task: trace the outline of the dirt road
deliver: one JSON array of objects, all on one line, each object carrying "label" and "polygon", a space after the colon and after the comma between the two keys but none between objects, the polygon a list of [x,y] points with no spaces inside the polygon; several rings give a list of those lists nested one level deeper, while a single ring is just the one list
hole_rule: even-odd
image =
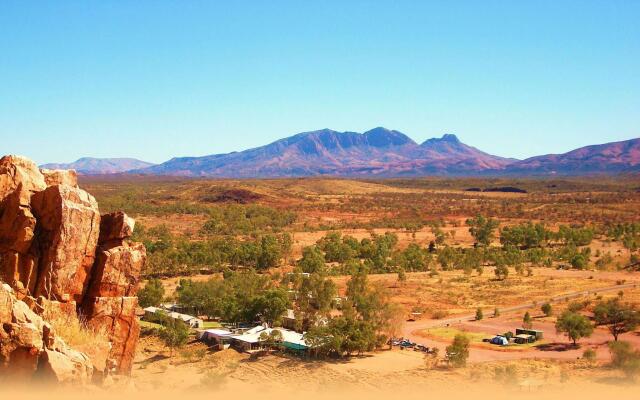
[{"label": "dirt road", "polygon": [[[532,348],[520,351],[505,351],[496,347],[496,350],[480,348],[471,348],[469,362],[477,362],[522,359],[575,359],[581,356],[585,348],[590,347],[595,349],[599,359],[608,359],[609,354],[605,345],[610,339],[606,330],[597,328],[592,338],[583,341],[581,349],[572,349],[561,346],[557,343],[550,343],[548,347]],[[435,340],[421,336],[419,332],[432,328],[449,326],[468,331],[473,331],[477,329],[493,332],[500,332],[512,329],[513,323],[498,320],[490,322],[484,320],[481,327],[478,323],[470,323],[475,320],[475,315],[462,315],[446,319],[438,320],[425,320],[405,323],[402,330],[402,336],[412,341],[420,343],[430,347],[438,347],[442,355],[448,343],[444,341]],[[547,302],[552,303],[578,298],[596,293],[601,293],[639,287],[640,283],[633,283],[604,287],[596,289],[581,291],[550,297]],[[532,302],[510,307],[506,307],[500,310],[502,316],[507,314],[532,308],[538,306]],[[555,330],[553,324],[546,323],[540,326],[545,332],[549,332],[548,339],[558,342],[561,338],[554,334]],[[629,338],[640,347],[640,336],[633,334]]]}]

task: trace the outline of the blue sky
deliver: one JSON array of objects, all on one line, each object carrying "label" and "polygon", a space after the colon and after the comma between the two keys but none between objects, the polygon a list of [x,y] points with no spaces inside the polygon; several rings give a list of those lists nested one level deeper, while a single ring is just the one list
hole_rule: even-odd
[{"label": "blue sky", "polygon": [[453,132],[467,143],[497,155],[523,157],[552,152],[563,152],[583,145],[640,137],[640,1],[344,1],[50,1],[4,1],[0,2],[0,153],[24,154],[40,162],[70,162],[82,156],[107,157],[129,156],[160,163],[174,156],[193,156],[249,149],[303,131],[325,128],[362,131],[378,126],[401,130],[417,141]]}]

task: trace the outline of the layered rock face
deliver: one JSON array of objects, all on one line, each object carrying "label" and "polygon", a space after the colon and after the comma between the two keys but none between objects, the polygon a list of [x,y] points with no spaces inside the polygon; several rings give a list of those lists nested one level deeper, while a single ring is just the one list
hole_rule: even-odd
[{"label": "layered rock face", "polygon": [[2,327],[0,331],[0,382],[25,381],[36,377],[40,379],[63,383],[86,383],[91,381],[94,368],[89,357],[85,354],[72,349],[59,337],[55,333],[52,327],[41,317],[31,310],[25,302],[18,300],[9,285],[0,283],[0,323]]},{"label": "layered rock face", "polygon": [[[146,252],[143,244],[129,243],[135,224],[133,220],[121,212],[101,216],[95,198],[78,187],[75,171],[41,170],[30,160],[16,156],[7,156],[0,159],[0,279],[11,287],[16,301],[24,300],[40,313],[36,305],[45,301],[59,303],[59,310],[71,310],[84,318],[90,327],[106,331],[112,347],[106,360],[95,363],[94,368],[121,373],[129,373],[140,329],[135,314],[140,272],[146,260]],[[32,354],[46,366],[48,360],[59,361],[59,355],[47,353],[50,349],[36,341],[33,347],[41,350],[6,350],[12,348],[21,349],[7,332],[4,325],[0,325],[0,334],[5,335],[0,343],[0,364],[9,365],[32,361],[26,354]],[[16,318],[3,315],[0,308],[0,322],[12,321]]]}]

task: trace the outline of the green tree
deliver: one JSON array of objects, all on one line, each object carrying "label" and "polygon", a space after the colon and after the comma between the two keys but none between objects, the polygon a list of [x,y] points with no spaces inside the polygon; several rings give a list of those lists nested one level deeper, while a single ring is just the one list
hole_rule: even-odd
[{"label": "green tree", "polygon": [[509,270],[507,266],[501,263],[495,266],[494,272],[498,280],[504,280],[508,277],[509,273]]},{"label": "green tree", "polygon": [[183,321],[173,318],[165,317],[162,322],[163,328],[157,333],[161,339],[170,350],[170,356],[173,356],[174,349],[179,348],[185,345],[188,339],[189,333],[189,329]]},{"label": "green tree", "polygon": [[401,265],[405,271],[424,271],[427,265],[427,253],[416,244],[412,243],[402,252]]},{"label": "green tree", "polygon": [[269,349],[277,348],[283,339],[282,333],[280,330],[274,329],[269,332],[263,331],[259,336],[259,340],[263,346]]},{"label": "green tree", "polygon": [[255,297],[252,302],[252,310],[253,314],[259,317],[265,322],[272,326],[280,322],[284,313],[291,305],[289,297],[285,290],[279,288],[267,289],[264,293]]},{"label": "green tree", "polygon": [[476,321],[479,321],[483,319],[483,312],[481,308],[477,308],[475,317]]},{"label": "green tree", "polygon": [[165,291],[161,281],[158,278],[149,280],[146,284],[142,289],[138,291],[138,298],[140,306],[143,308],[160,305],[163,299],[164,299]]},{"label": "green tree", "polygon": [[454,338],[452,344],[446,347],[446,356],[451,365],[455,367],[464,367],[466,363],[469,356],[469,350],[470,340],[467,335],[461,334],[457,334]]},{"label": "green tree", "polygon": [[302,258],[299,260],[298,265],[304,273],[322,273],[326,267],[326,263],[324,255],[318,247],[314,246],[307,246],[303,250]]},{"label": "green tree", "polygon": [[484,246],[489,246],[491,242],[494,237],[494,232],[499,225],[499,222],[490,218],[486,218],[481,215],[477,215],[475,218],[469,219],[465,222],[469,227],[469,232],[474,238],[477,243]]},{"label": "green tree", "polygon": [[527,329],[531,329],[532,327],[532,318],[529,312],[528,311],[524,314],[523,319],[523,328]]},{"label": "green tree", "polygon": [[541,311],[542,311],[544,315],[548,317],[552,315],[552,307],[550,303],[544,303],[541,307]]},{"label": "green tree", "polygon": [[556,331],[559,333],[563,333],[572,340],[574,346],[576,346],[579,339],[585,337],[589,337],[593,332],[593,326],[588,319],[580,314],[569,311],[565,311],[558,319],[556,322]]},{"label": "green tree", "polygon": [[283,255],[281,244],[275,235],[266,235],[261,238],[260,244],[260,248],[257,261],[257,269],[264,270],[278,266]]},{"label": "green tree", "polygon": [[398,271],[398,282],[402,283],[406,282],[407,278],[404,268],[400,268]]},{"label": "green tree", "polygon": [[594,318],[597,326],[606,326],[613,336],[615,341],[618,341],[618,336],[624,333],[633,331],[640,323],[640,313],[636,308],[628,304],[623,304],[618,297],[607,301],[603,301],[597,304],[594,309]]}]

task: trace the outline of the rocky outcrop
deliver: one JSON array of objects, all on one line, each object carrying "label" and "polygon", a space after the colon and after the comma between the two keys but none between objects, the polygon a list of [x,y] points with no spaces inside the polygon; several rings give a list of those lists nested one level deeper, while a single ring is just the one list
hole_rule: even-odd
[{"label": "rocky outcrop", "polygon": [[110,338],[112,346],[108,361],[110,368],[120,373],[127,373],[131,370],[140,329],[139,323],[136,316],[136,309],[138,305],[138,301],[137,297],[96,297],[91,302],[86,305],[85,309],[87,313],[87,323],[93,327],[105,327]]},{"label": "rocky outcrop", "polygon": [[34,296],[43,296],[60,300],[72,299],[81,302],[89,282],[90,274],[95,258],[95,252],[99,234],[100,216],[96,200],[89,194],[81,189],[66,185],[54,185],[34,195],[32,201],[32,208],[38,222],[38,242],[40,257],[39,276]]},{"label": "rocky outcrop", "polygon": [[85,297],[84,310],[89,325],[94,327],[105,326],[112,343],[112,349],[110,355],[110,360],[115,370],[121,373],[126,373],[130,371],[140,330],[136,314],[138,303],[136,295],[138,290],[140,274],[146,260],[146,248],[140,243],[130,243],[126,241],[133,233],[135,221],[122,212],[102,215],[99,240],[89,288]]},{"label": "rocky outcrop", "polygon": [[40,171],[43,175],[47,186],[64,185],[72,186],[73,188],[78,186],[77,172],[73,170],[62,170],[44,169],[40,169]]},{"label": "rocky outcrop", "polygon": [[23,157],[15,156],[7,156],[0,159],[0,279],[10,284],[22,293],[35,287],[35,278],[36,260],[30,250],[36,227],[36,220],[32,213],[30,206],[32,195],[46,189],[46,183],[43,176],[33,162]]},{"label": "rocky outcrop", "polygon": [[146,260],[146,248],[140,243],[135,243],[131,244],[124,242],[120,244],[116,244],[109,242],[110,244],[100,246],[96,255],[96,260],[93,269],[93,279],[87,293],[88,297],[126,297],[135,296],[138,290],[139,277],[142,268]]},{"label": "rocky outcrop", "polygon": [[26,303],[17,299],[12,289],[6,284],[0,284],[0,382],[5,381],[12,382],[17,379],[23,381],[35,378],[61,383],[87,383],[91,381],[94,368],[89,357],[85,354],[72,349],[56,334],[51,325],[30,309]]},{"label": "rocky outcrop", "polygon": [[135,224],[135,220],[129,217],[123,212],[116,212],[109,214],[103,215],[100,226],[100,230],[99,243],[103,245],[109,242],[116,241],[121,241],[130,238],[133,234]]},{"label": "rocky outcrop", "polygon": [[[102,373],[112,372],[129,373],[139,333],[139,325],[135,315],[139,277],[146,260],[146,251],[142,244],[129,242],[135,225],[134,220],[121,212],[101,216],[96,200],[88,193],[78,187],[76,171],[39,170],[35,164],[26,158],[15,156],[7,156],[0,159],[0,279],[12,288],[13,303],[19,302],[39,313],[54,306],[61,313],[82,315],[91,329],[107,333],[110,347],[83,349],[83,354],[54,341],[49,344],[42,342],[51,326],[41,321],[32,329],[19,324],[4,332],[0,344],[1,363],[19,367],[14,370],[31,371],[22,375],[30,378],[35,370],[41,375],[53,376],[57,381],[78,380],[86,375],[81,369],[87,352],[94,358],[93,368]],[[14,316],[5,308],[0,310],[1,321],[15,321]]]}]

